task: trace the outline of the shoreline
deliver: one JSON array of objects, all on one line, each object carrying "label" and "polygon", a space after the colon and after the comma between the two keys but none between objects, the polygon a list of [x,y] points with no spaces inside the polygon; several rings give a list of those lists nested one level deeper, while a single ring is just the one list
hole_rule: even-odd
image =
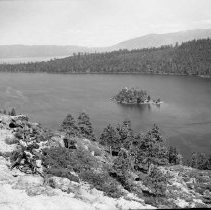
[{"label": "shoreline", "polygon": [[110,99],[113,100],[117,103],[119,104],[130,105],[159,105],[165,102],[162,101],[157,103],[155,102],[149,102],[135,103],[129,103],[117,101],[114,99]]},{"label": "shoreline", "polygon": [[206,79],[210,79],[211,77],[211,75],[192,75],[182,74],[164,73],[160,73],[142,72],[48,72],[42,71],[44,72],[36,71],[32,72],[28,71],[0,71],[0,73],[30,73],[34,74],[38,73],[45,74],[61,74],[84,75],[93,75],[91,74],[101,75],[105,74],[106,75],[145,75],[158,76],[156,75],[163,76],[172,76],[195,77]]}]

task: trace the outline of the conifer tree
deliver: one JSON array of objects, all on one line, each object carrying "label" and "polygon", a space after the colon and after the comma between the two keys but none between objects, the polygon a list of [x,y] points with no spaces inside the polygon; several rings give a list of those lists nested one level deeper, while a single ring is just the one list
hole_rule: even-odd
[{"label": "conifer tree", "polygon": [[175,165],[176,165],[178,161],[177,162],[178,155],[178,151],[177,153],[176,147],[170,146],[168,153],[169,159],[169,163]]},{"label": "conifer tree", "polygon": [[78,118],[78,125],[79,131],[82,136],[86,138],[94,141],[96,140],[94,135],[93,132],[92,123],[91,125],[90,119],[88,115],[86,113],[82,112],[82,114],[81,112]]},{"label": "conifer tree", "polygon": [[116,174],[117,178],[125,188],[125,189],[130,190],[129,178],[130,176],[131,164],[129,154],[127,150],[123,148],[121,148],[119,153],[118,154],[117,158],[114,160],[112,168],[114,173]]},{"label": "conifer tree", "polygon": [[154,125],[154,127],[143,136],[138,143],[138,144],[135,148],[135,162],[137,166],[146,170],[149,170],[151,164],[158,165],[164,165],[168,164],[168,151],[165,142],[160,133],[158,126]]},{"label": "conifer tree", "polygon": [[109,124],[104,130],[100,137],[100,144],[104,145],[109,152],[110,150],[110,153],[115,152],[119,152],[120,149],[122,145],[121,144],[120,136],[118,134],[114,128]]},{"label": "conifer tree", "polygon": [[11,116],[15,116],[16,114],[16,112],[14,108],[12,108],[10,114]]},{"label": "conifer tree", "polygon": [[126,149],[128,150],[131,146],[133,142],[134,134],[134,133],[131,127],[131,121],[127,120],[126,119],[120,127],[120,124],[117,128],[117,130],[119,134],[122,146]]},{"label": "conifer tree", "polygon": [[77,136],[78,134],[78,127],[76,125],[74,118],[71,114],[68,114],[63,121],[61,125],[61,131],[63,131],[67,133],[68,135],[73,136]]}]

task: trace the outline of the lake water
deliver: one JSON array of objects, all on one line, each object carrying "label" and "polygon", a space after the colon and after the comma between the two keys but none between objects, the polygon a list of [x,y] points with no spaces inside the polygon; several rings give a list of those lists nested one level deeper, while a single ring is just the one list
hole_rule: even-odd
[{"label": "lake water", "polygon": [[[210,152],[211,146],[211,79],[206,79],[193,77],[138,75],[98,75],[94,74],[90,75],[47,74],[33,73],[0,73],[0,103],[2,108],[7,107],[15,107],[18,112],[29,114],[31,121],[37,121],[50,128],[58,128],[60,123],[67,114],[72,113],[76,118],[78,113],[84,111],[89,114],[95,129],[97,135],[102,132],[103,128],[109,123],[114,125],[126,119],[131,120],[133,128],[137,131],[145,131],[152,127],[153,123],[157,123],[161,129],[163,135],[171,145],[176,145],[185,156],[189,155],[192,151],[206,152]],[[157,98],[161,98],[164,102],[160,107],[155,105],[150,105],[129,106],[117,104],[108,99],[113,96],[122,88],[126,86],[131,87],[136,87],[147,90],[152,97]]]},{"label": "lake water", "polygon": [[59,58],[63,58],[68,56],[48,56],[46,57],[20,57],[8,58],[4,58],[0,57],[0,64],[14,64],[23,63],[36,62],[47,61]]}]

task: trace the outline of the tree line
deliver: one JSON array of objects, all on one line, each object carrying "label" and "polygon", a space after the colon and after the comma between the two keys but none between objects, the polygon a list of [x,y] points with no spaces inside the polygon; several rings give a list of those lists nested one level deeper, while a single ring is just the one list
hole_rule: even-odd
[{"label": "tree line", "polygon": [[79,53],[66,58],[47,61],[23,64],[0,64],[0,71],[17,72],[36,72],[59,73],[140,73],[163,74],[192,75],[211,75],[211,39],[202,39],[200,40],[195,40],[183,43],[180,45],[176,44],[175,46],[162,46],[158,48],[151,48],[128,50],[120,50],[111,52],[99,53],[92,53],[88,54],[84,53]]},{"label": "tree line", "polygon": [[205,170],[211,170],[211,156],[203,153],[193,153],[191,157],[187,160],[183,160],[182,154],[179,153],[176,147],[168,146],[166,140],[162,136],[159,127],[155,124],[148,132],[144,133],[141,132],[137,133],[132,129],[131,123],[128,119],[124,121],[116,127],[113,127],[110,123],[106,128],[105,127],[98,140],[94,134],[92,124],[88,115],[84,112],[79,115],[76,122],[71,114],[68,114],[61,124],[61,131],[63,131],[67,134],[65,141],[66,141],[65,145],[67,149],[68,148],[74,145],[72,136],[86,138],[94,141],[98,141],[109,154],[115,157],[120,157],[120,161],[118,158],[116,159],[121,162],[121,158],[127,159],[129,165],[132,170],[136,170],[145,172],[149,172],[152,165],[160,166],[165,165],[171,165],[184,164],[198,169]]}]

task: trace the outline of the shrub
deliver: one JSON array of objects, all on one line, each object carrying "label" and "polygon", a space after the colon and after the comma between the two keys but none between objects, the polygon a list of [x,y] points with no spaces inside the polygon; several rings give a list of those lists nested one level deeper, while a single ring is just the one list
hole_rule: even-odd
[{"label": "shrub", "polygon": [[167,184],[167,177],[161,171],[158,167],[154,166],[150,171],[148,175],[143,181],[143,184],[146,186],[150,189],[150,193],[155,196],[164,196],[166,192]]},{"label": "shrub", "polygon": [[[13,169],[15,167],[19,167],[20,171],[22,167],[23,168],[26,169],[30,171],[30,173],[37,173],[38,171],[38,166],[36,165],[36,161],[38,158],[38,154],[32,152],[34,146],[30,145],[31,146],[30,149],[27,147],[19,146],[17,149],[10,153],[11,169]],[[29,154],[30,152],[30,156]],[[21,168],[20,167],[21,165]]]},{"label": "shrub", "polygon": [[178,207],[175,203],[170,200],[169,200],[165,197],[159,197],[151,196],[147,196],[149,197],[144,197],[144,201],[145,203],[153,206],[158,207],[158,209],[178,209]]},{"label": "shrub", "polygon": [[14,163],[17,159],[22,157],[23,153],[22,149],[18,149],[13,151],[10,153],[10,159],[11,163]]},{"label": "shrub", "polygon": [[10,158],[11,154],[11,152],[0,152],[0,156],[1,156],[7,159],[8,158]]},{"label": "shrub", "polygon": [[94,152],[94,156],[102,156],[102,150],[98,147],[94,145],[89,145],[89,150],[90,152]]},{"label": "shrub", "polygon": [[54,148],[47,148],[43,149],[42,163],[45,167],[45,174],[51,174],[55,176],[64,177],[69,179],[72,181],[79,181],[78,177],[74,176],[71,172],[74,171],[78,173],[80,179],[87,182],[97,189],[103,191],[107,195],[113,197],[121,197],[122,194],[118,187],[119,186],[117,181],[110,177],[107,170],[105,170],[102,172],[97,172],[98,167],[98,163],[96,158],[91,155],[88,151],[80,147],[75,150],[70,150],[66,148],[60,147]]},{"label": "shrub", "polygon": [[14,136],[18,139],[22,139],[22,134],[23,136],[21,129],[17,129],[19,130],[15,132]]},{"label": "shrub", "polygon": [[133,189],[131,189],[132,187],[129,181],[130,178],[129,173],[129,172],[131,168],[130,162],[129,155],[126,149],[121,149],[119,153],[117,158],[113,161],[112,172],[116,178],[122,185],[126,190],[130,191]]},{"label": "shrub", "polygon": [[96,173],[96,171],[90,170],[86,170],[88,171],[83,171],[83,172],[79,174],[80,178],[85,181],[89,183],[93,187],[97,189],[98,190],[103,191],[106,195],[111,197],[118,198],[122,196],[123,194],[123,192],[118,188],[120,187],[117,181],[109,176],[108,172],[105,171],[101,173]]},{"label": "shrub", "polygon": [[79,182],[79,178],[78,177],[73,175],[68,169],[62,168],[56,168],[50,167],[52,168],[46,169],[47,174],[50,174],[58,177],[67,178],[71,181],[78,182]]},{"label": "shrub", "polygon": [[19,143],[19,140],[16,138],[12,138],[6,137],[5,142],[6,144],[10,145]]},{"label": "shrub", "polygon": [[84,170],[89,170],[89,169],[97,167],[98,163],[96,159],[89,152],[84,149],[80,147],[76,150],[70,150],[66,148],[60,147],[56,147],[54,148],[46,148],[43,150],[42,161],[43,165],[47,168],[52,168],[67,169],[70,171],[80,172]]}]

